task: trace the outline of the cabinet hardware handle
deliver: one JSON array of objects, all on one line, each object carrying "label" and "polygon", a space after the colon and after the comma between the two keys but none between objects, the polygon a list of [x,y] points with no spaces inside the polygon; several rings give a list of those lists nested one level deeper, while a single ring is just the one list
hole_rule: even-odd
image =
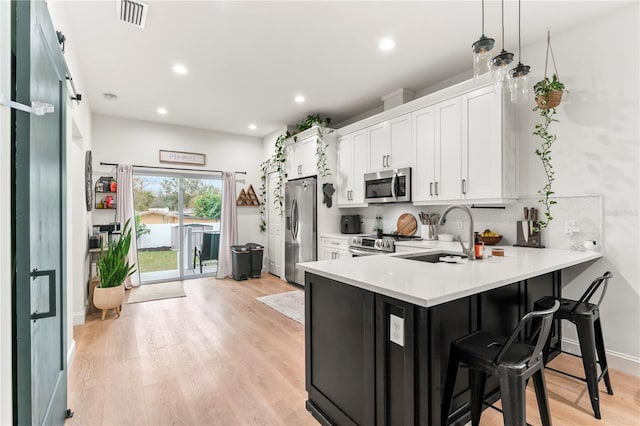
[{"label": "cabinet hardware handle", "polygon": [[438,183],[436,180],[435,185],[435,195],[437,196],[439,195],[438,190]]},{"label": "cabinet hardware handle", "polygon": [[382,161],[382,167],[386,167],[385,162],[385,157],[383,154]]},{"label": "cabinet hardware handle", "polygon": [[333,241],[335,242],[331,242],[332,245],[338,245],[341,243],[337,242]]},{"label": "cabinet hardware handle", "polygon": [[462,194],[466,194],[466,179],[462,179]]},{"label": "cabinet hardware handle", "polygon": [[387,155],[386,157],[387,167],[388,167],[392,166],[390,164],[390,155]]},{"label": "cabinet hardware handle", "polygon": [[435,195],[433,193],[433,182],[430,182],[430,196],[431,196]]}]

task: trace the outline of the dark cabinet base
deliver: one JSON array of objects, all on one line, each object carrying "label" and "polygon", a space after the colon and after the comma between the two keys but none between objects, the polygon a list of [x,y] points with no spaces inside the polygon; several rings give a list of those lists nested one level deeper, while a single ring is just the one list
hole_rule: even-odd
[{"label": "dark cabinet base", "polygon": [[[440,407],[451,341],[480,329],[508,336],[522,316],[532,309],[534,301],[545,295],[560,296],[561,282],[561,271],[551,273],[429,308],[422,307],[374,293],[310,273],[306,274],[305,300],[306,340],[306,387],[308,394],[307,409],[323,424],[350,425],[438,425],[440,421]],[[451,424],[463,424],[469,420],[469,374],[461,370],[458,375],[450,417]],[[487,399],[492,400],[499,398],[497,382],[490,377],[485,388]],[[551,345],[559,348],[560,328],[555,322]],[[402,330],[402,339],[398,338],[398,330]]]}]

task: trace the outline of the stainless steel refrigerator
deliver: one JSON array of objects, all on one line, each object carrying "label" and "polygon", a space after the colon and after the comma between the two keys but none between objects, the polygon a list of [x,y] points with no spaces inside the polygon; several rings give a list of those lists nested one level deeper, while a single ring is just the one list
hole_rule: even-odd
[{"label": "stainless steel refrigerator", "polygon": [[317,260],[317,214],[316,210],[317,194],[317,181],[315,177],[287,181],[285,188],[285,272],[286,280],[304,286],[304,272],[296,266],[297,263]]}]

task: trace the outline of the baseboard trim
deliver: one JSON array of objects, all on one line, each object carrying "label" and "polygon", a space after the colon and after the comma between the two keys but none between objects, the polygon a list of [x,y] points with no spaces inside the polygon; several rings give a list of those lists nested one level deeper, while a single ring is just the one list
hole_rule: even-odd
[{"label": "baseboard trim", "polygon": [[74,326],[79,325],[81,325],[85,323],[85,312],[81,311],[78,311],[73,313],[72,319],[73,323]]},{"label": "baseboard trim", "polygon": [[[640,358],[633,357],[623,353],[607,350],[607,361],[610,368],[624,372],[640,378]],[[579,344],[577,340],[562,338],[562,349],[566,351],[577,355],[581,355]]]}]

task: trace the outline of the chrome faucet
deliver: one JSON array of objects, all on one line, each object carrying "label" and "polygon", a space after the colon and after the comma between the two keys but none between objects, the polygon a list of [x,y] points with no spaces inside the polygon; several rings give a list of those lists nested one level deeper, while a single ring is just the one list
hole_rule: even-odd
[{"label": "chrome faucet", "polygon": [[470,223],[469,234],[469,248],[465,247],[461,240],[459,234],[457,237],[460,244],[462,248],[463,253],[468,256],[468,259],[475,260],[474,237],[474,224],[472,214],[469,208],[463,205],[456,204],[450,206],[446,208],[442,214],[438,223],[439,226],[444,224],[446,221],[446,217],[451,210],[455,209],[459,209],[463,211],[468,215]]}]

